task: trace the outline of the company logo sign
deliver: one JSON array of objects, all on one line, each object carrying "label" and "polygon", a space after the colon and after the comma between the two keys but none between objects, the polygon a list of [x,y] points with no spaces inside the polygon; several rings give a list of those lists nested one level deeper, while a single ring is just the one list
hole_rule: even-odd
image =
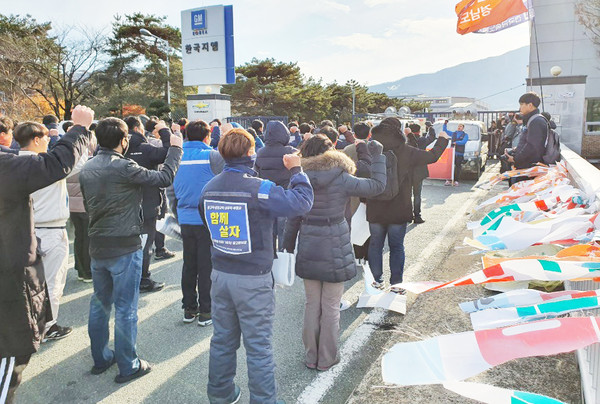
[{"label": "company logo sign", "polygon": [[207,34],[207,28],[206,9],[201,10],[196,10],[191,13],[191,28],[194,35],[203,35]]}]

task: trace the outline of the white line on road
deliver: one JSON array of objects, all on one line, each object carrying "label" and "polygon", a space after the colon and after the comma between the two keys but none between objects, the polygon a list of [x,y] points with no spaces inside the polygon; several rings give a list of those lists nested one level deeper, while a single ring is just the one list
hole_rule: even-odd
[{"label": "white line on road", "polygon": [[[340,350],[340,363],[329,370],[321,373],[306,387],[297,400],[297,404],[314,404],[320,402],[334,384],[337,378],[342,374],[353,358],[354,354],[361,351],[363,346],[366,344],[377,325],[381,323],[384,319],[386,314],[384,310],[375,309],[366,317],[363,322],[349,338],[345,341]],[[418,279],[425,263],[430,257],[446,239],[448,234],[464,217],[468,209],[473,206],[475,201],[484,191],[480,189],[475,189],[473,193],[467,200],[454,214],[444,227],[428,245],[424,248],[414,264],[405,272],[408,278],[413,278]],[[480,181],[484,180],[484,176],[481,176]]]}]

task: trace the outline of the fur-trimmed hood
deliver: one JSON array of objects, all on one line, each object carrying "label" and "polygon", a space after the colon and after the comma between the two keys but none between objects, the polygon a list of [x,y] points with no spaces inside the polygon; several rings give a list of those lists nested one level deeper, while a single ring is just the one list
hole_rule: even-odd
[{"label": "fur-trimmed hood", "polygon": [[311,157],[302,157],[301,162],[302,166],[309,178],[313,187],[327,186],[336,178],[345,172],[350,174],[354,174],[356,170],[356,165],[350,158],[341,151],[334,150],[330,150],[320,155]]}]

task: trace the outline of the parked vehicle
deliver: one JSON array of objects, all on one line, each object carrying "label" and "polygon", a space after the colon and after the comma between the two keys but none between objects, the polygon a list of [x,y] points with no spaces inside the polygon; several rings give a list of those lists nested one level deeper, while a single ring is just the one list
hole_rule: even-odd
[{"label": "parked vehicle", "polygon": [[[487,141],[487,129],[485,123],[481,121],[471,120],[450,120],[447,125],[448,131],[457,131],[459,123],[464,125],[464,130],[468,135],[469,139],[465,147],[464,160],[462,166],[462,172],[468,172],[474,175],[478,179],[485,168],[488,148]],[[433,127],[438,134],[442,131],[444,120],[439,120],[434,123]]]}]

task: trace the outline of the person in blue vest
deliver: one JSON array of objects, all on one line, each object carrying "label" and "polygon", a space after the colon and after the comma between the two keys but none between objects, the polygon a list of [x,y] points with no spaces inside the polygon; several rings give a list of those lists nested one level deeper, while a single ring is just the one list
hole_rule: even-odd
[{"label": "person in blue vest", "polygon": [[258,178],[254,170],[255,139],[244,129],[233,129],[221,137],[218,150],[226,162],[223,172],[215,177],[204,187],[199,208],[212,238],[212,287],[211,292],[213,331],[210,347],[209,376],[207,394],[211,404],[238,402],[241,394],[240,388],[234,384],[236,369],[236,354],[242,334],[246,350],[250,396],[250,403],[282,403],[277,398],[272,341],[275,304],[274,293],[274,281],[271,271],[274,255],[272,235],[275,218],[282,216],[290,217],[307,214],[312,208],[314,196],[308,177],[303,173],[298,155],[283,155],[283,163],[292,172],[288,190],[269,181]]},{"label": "person in blue vest", "polygon": [[445,120],[442,130],[447,133],[451,140],[451,146],[455,148],[455,153],[454,182],[447,180],[445,184],[447,186],[453,185],[454,186],[458,186],[459,184],[458,180],[461,172],[462,165],[464,158],[465,146],[468,141],[468,134],[464,130],[464,124],[459,124],[457,130],[453,132],[448,130],[447,131],[447,126],[448,120]]},{"label": "person in blue vest", "polygon": [[210,235],[199,213],[198,207],[203,188],[213,177],[222,171],[224,162],[220,154],[209,146],[211,142],[211,127],[204,121],[199,120],[189,123],[186,127],[186,133],[188,141],[183,144],[183,154],[181,166],[174,180],[175,205],[178,221],[181,227],[181,233],[183,245],[183,265],[181,283],[183,296],[182,305],[184,312],[183,322],[192,323],[197,317],[199,326],[207,326],[212,323],[210,295],[211,283],[210,276],[212,269],[210,250],[211,242]]}]

